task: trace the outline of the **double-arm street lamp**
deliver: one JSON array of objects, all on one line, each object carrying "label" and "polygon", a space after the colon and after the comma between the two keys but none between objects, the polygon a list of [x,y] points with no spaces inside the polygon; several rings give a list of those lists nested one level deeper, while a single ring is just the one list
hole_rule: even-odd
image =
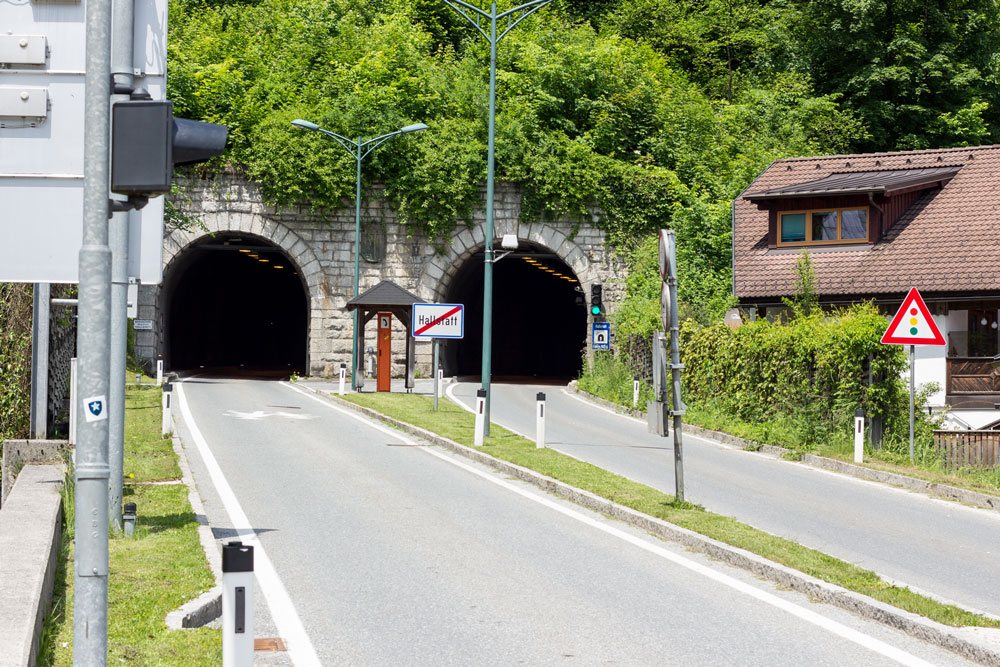
[{"label": "double-arm street lamp", "polygon": [[469,21],[488,42],[490,46],[488,140],[485,246],[483,317],[482,386],[485,391],[484,434],[489,435],[490,420],[493,274],[494,254],[493,248],[494,236],[494,169],[497,44],[520,22],[553,0],[532,0],[506,11],[498,13],[496,1],[492,2],[488,12],[461,0],[442,0],[449,6]]},{"label": "double-arm street lamp", "polygon": [[[363,159],[378,147],[395,136],[427,130],[428,126],[422,123],[408,125],[396,131],[366,140],[361,136],[353,140],[323,128],[312,122],[297,118],[290,124],[303,129],[319,132],[334,140],[349,152],[356,159],[355,231],[353,297],[359,296],[359,271],[361,200],[361,172]],[[351,386],[357,391],[358,385],[357,381],[359,353],[358,328],[358,310],[354,309],[353,316]]]}]

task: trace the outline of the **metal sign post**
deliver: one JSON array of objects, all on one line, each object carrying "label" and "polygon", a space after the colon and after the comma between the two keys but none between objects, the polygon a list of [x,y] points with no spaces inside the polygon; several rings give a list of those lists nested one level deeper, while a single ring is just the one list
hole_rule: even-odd
[{"label": "metal sign post", "polygon": [[916,288],[911,288],[887,328],[881,339],[882,344],[909,345],[910,387],[909,428],[909,452],[911,463],[915,460],[915,345],[944,346],[946,342],[940,330],[934,321],[922,297]]}]

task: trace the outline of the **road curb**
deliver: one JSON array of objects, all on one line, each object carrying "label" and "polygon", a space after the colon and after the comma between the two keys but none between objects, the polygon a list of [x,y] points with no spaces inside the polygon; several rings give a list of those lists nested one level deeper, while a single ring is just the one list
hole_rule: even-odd
[{"label": "road curb", "polygon": [[[979,508],[1000,512],[1000,497],[948,485],[931,482],[902,474],[883,471],[839,460],[807,453],[801,455],[800,462],[813,467],[924,494],[933,497],[956,501]],[[790,456],[799,456],[798,452],[784,447],[756,442],[726,433],[707,429],[685,423],[684,432],[743,450],[758,452],[778,458],[786,458]],[[583,391],[572,383],[566,388],[584,399],[623,415],[644,419],[645,415],[638,411],[629,409]]]},{"label": "road curb", "polygon": [[308,390],[334,403],[339,404],[429,442],[590,509],[750,572],[769,581],[807,595],[814,600],[831,604],[860,616],[883,624],[982,664],[1000,667],[1000,644],[994,649],[959,634],[970,629],[950,627],[821,580],[751,553],[662,520],[644,514],[518,465],[504,461],[426,430],[390,417],[374,410],[316,390]]},{"label": "road curb", "polygon": [[190,629],[204,626],[222,616],[221,579],[222,575],[220,554],[210,527],[201,497],[197,489],[190,466],[175,427],[171,438],[172,447],[178,458],[178,465],[182,474],[182,480],[188,489],[188,499],[198,523],[199,539],[213,574],[216,584],[213,588],[168,614],[165,619],[166,625],[173,630]]}]

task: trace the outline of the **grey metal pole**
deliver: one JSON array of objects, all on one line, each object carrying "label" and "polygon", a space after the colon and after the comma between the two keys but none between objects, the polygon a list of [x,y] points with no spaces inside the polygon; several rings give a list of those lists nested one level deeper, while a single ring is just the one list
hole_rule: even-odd
[{"label": "grey metal pole", "polygon": [[669,273],[667,279],[670,304],[670,334],[672,389],[672,405],[674,440],[675,486],[675,497],[678,503],[684,503],[683,441],[682,434],[682,416],[685,410],[681,397],[681,368],[679,349],[679,310],[677,297],[676,250],[674,230],[667,230]]},{"label": "grey metal pole", "polygon": [[[108,393],[109,427],[108,457],[110,473],[108,496],[110,526],[117,531],[123,530],[122,506],[123,494],[124,448],[125,382],[127,346],[128,274],[128,231],[131,212],[113,213],[109,233],[112,261],[109,385]],[[128,100],[134,87],[133,62],[134,0],[112,0],[111,68],[114,96],[112,102]]]},{"label": "grey metal pole", "polygon": [[85,94],[83,231],[79,270],[79,392],[83,418],[78,425],[78,442],[76,450],[75,523],[74,633],[73,656],[74,665],[89,667],[107,665],[108,577],[108,410],[111,255],[108,242],[109,182],[111,0],[88,0],[86,4],[86,67]]},{"label": "grey metal pole", "polygon": [[33,438],[47,439],[48,409],[49,345],[50,333],[50,309],[51,285],[47,283],[35,283],[33,291],[32,352],[32,361],[30,405],[30,430]]},{"label": "grey metal pole", "polygon": [[438,339],[434,338],[432,341],[432,371],[434,378],[434,411],[438,411],[439,407],[439,385],[440,379],[438,371],[439,359],[439,346]]},{"label": "grey metal pole", "polygon": [[485,391],[484,416],[484,437],[490,434],[490,416],[492,341],[493,278],[494,256],[493,248],[494,234],[495,124],[496,95],[497,23],[497,6],[495,0],[491,5],[489,102],[488,129],[487,181],[485,223],[483,322],[482,368],[482,387]]},{"label": "grey metal pole", "polygon": [[910,345],[909,355],[910,369],[910,394],[909,417],[909,452],[911,463],[915,460],[914,434],[915,428],[915,410],[914,406],[915,402],[915,345]]},{"label": "grey metal pole", "polygon": [[[360,266],[359,261],[360,243],[361,193],[361,179],[363,154],[362,149],[363,138],[358,135],[356,147],[356,182],[355,215],[354,269],[353,295],[355,299],[359,294]],[[353,312],[352,379],[352,387],[356,392],[359,388],[357,381],[358,362],[360,358],[358,328],[359,312],[357,308]]]}]

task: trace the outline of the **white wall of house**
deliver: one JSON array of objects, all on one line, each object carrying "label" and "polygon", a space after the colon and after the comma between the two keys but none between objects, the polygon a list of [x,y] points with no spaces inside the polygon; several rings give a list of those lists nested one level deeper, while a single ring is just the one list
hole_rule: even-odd
[{"label": "white wall of house", "polygon": [[[947,346],[939,346],[917,345],[915,349],[915,380],[918,390],[922,386],[934,382],[938,387],[938,391],[928,397],[928,405],[935,407],[941,407],[945,405],[945,401],[947,374]],[[950,316],[938,315],[932,315],[935,323],[941,331],[947,341],[949,333]]]}]

